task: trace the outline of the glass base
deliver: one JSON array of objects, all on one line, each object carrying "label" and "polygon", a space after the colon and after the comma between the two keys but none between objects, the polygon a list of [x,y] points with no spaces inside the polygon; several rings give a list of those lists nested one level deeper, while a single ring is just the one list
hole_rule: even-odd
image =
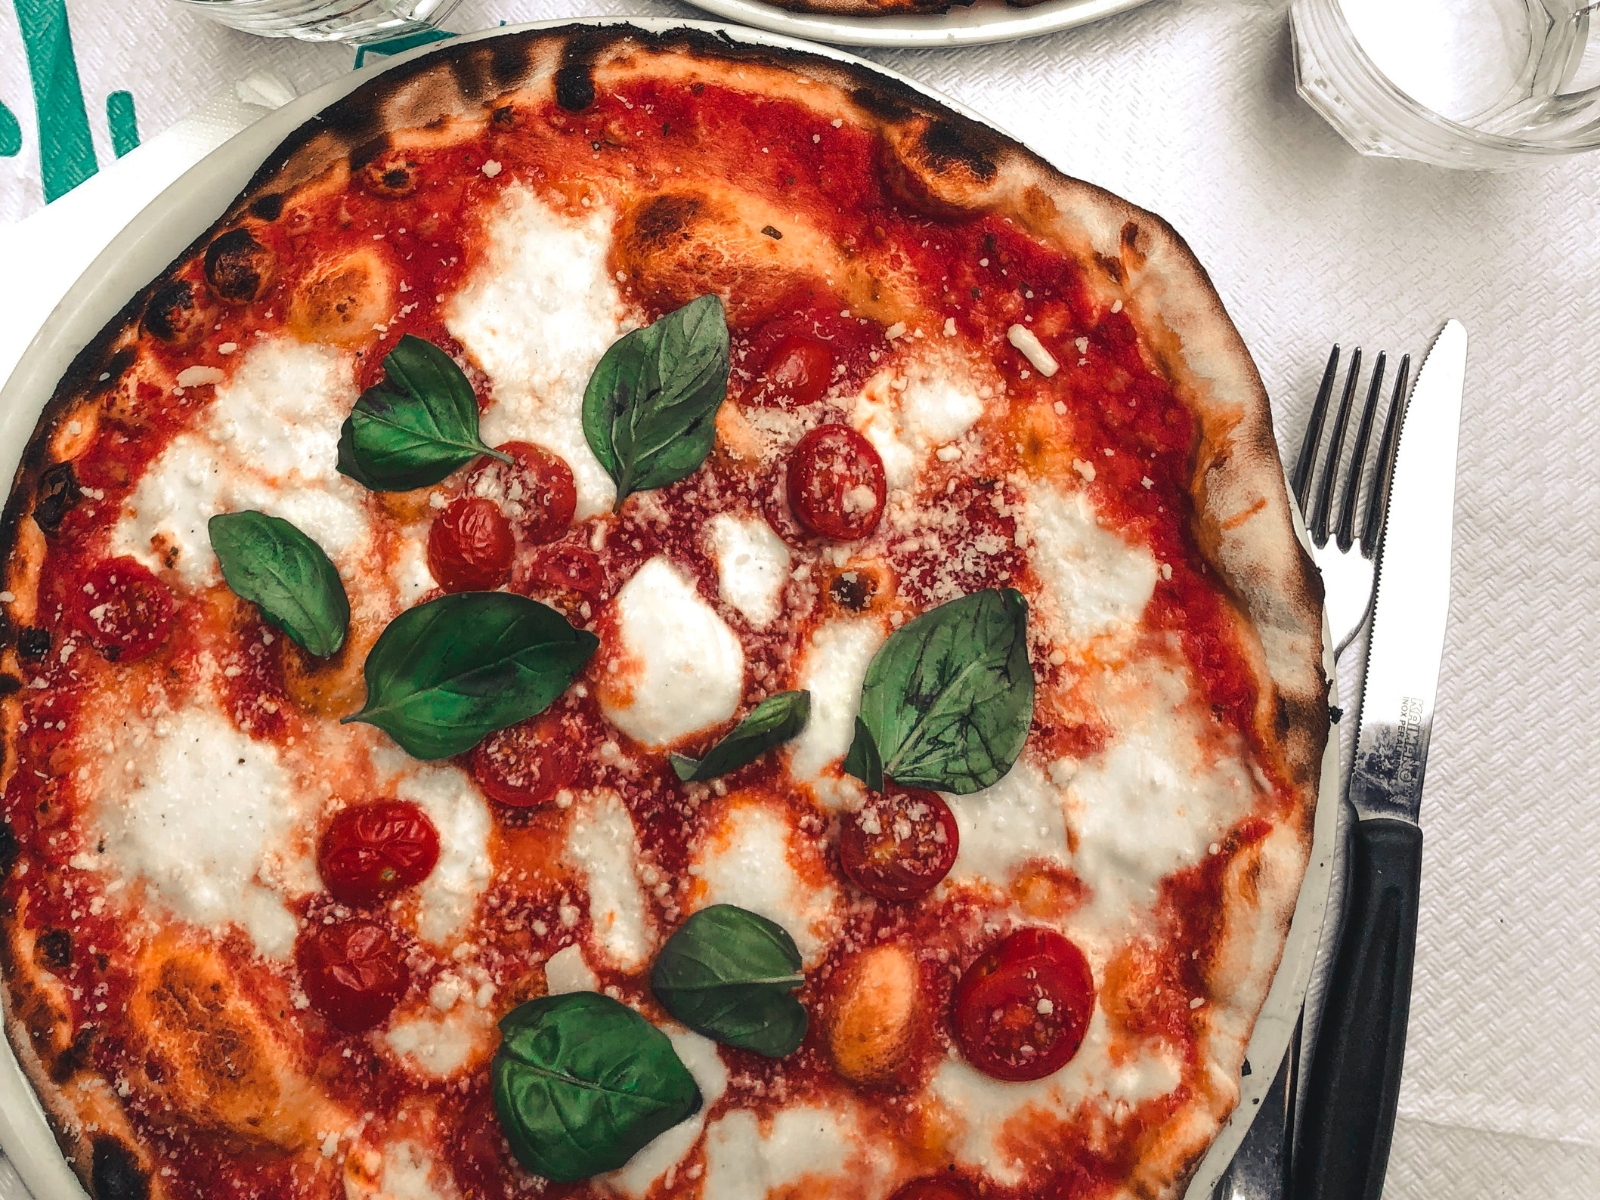
[{"label": "glass base", "polygon": [[291,37],[307,41],[338,42],[359,45],[399,38],[433,29],[456,5],[460,0],[175,0],[221,24],[249,33],[270,37]]}]

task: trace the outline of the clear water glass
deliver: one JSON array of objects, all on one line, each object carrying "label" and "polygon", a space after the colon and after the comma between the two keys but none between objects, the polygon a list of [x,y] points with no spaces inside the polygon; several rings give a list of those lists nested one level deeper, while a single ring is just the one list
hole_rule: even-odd
[{"label": "clear water glass", "polygon": [[1600,0],[1294,0],[1291,15],[1298,90],[1354,147],[1367,154],[1413,159],[1450,167],[1502,169],[1600,147]]},{"label": "clear water glass", "polygon": [[293,37],[306,40],[369,43],[405,37],[429,31],[455,7],[459,0],[176,0],[222,24],[254,34],[275,37]]}]

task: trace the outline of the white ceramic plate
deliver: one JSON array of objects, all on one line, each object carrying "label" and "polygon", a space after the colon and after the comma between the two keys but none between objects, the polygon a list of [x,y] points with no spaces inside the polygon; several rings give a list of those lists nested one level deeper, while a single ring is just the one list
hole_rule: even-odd
[{"label": "white ceramic plate", "polygon": [[1078,26],[1143,5],[1150,0],[1050,0],[1025,8],[1013,8],[997,0],[979,0],[966,7],[953,7],[944,14],[902,14],[879,16],[838,16],[793,12],[759,0],[690,0],[694,5],[733,21],[787,35],[842,45],[905,48],[933,48],[983,44],[1028,38]]},{"label": "white ceramic plate", "polygon": [[[384,70],[441,48],[432,45],[341,78],[261,118],[183,174],[132,220],[71,287],[29,347],[0,393],[0,479],[11,479],[39,415],[75,355],[144,287],[220,216],[274,149],[306,120]],[[1332,738],[1324,760],[1312,855],[1281,962],[1246,1054],[1252,1071],[1243,1081],[1240,1105],[1208,1154],[1188,1192],[1189,1200],[1205,1200],[1233,1155],[1277,1069],[1293,1031],[1313,969],[1334,867],[1335,820],[1339,781],[1337,742]],[[85,1193],[60,1151],[30,1084],[7,1046],[0,1050],[0,1144],[37,1200],[86,1200]],[[595,19],[581,23],[599,25],[631,24],[652,31],[687,26],[724,34],[734,40],[811,52],[888,76],[979,122],[995,124],[909,79],[838,50],[734,26],[663,19]],[[548,21],[487,31],[451,41],[448,45],[576,22]],[[1143,0],[1098,0],[1082,5],[1065,0],[1062,6],[1114,11]],[[1325,635],[1325,667],[1332,678],[1332,662]]]}]

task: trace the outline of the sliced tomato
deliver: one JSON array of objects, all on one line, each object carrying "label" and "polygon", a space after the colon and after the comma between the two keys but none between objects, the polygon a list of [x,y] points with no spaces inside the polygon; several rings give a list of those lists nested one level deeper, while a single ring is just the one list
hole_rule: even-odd
[{"label": "sliced tomato", "polygon": [[515,545],[511,524],[493,500],[464,494],[451,502],[434,520],[428,537],[428,564],[433,577],[446,592],[493,590],[503,584],[509,576]]},{"label": "sliced tomato", "polygon": [[383,924],[364,919],[351,919],[307,927],[296,941],[295,955],[301,983],[312,1006],[337,1028],[351,1033],[376,1027],[386,1019],[410,984],[410,975],[400,947]]},{"label": "sliced tomato", "polygon": [[974,961],[964,972],[954,991],[955,1036],[966,1059],[985,1074],[1007,1081],[1032,1081],[1054,1073],[1073,1059],[1084,1038],[1096,999],[1092,971],[1082,951],[1065,936],[1042,927],[1021,928]]},{"label": "sliced tomato", "polygon": [[511,807],[535,807],[549,802],[560,789],[573,783],[580,766],[581,744],[563,730],[559,715],[545,713],[492,733],[473,749],[470,760],[471,774],[488,797]]},{"label": "sliced tomato", "polygon": [[886,476],[881,456],[866,438],[848,426],[835,424],[816,427],[802,438],[789,455],[786,474],[787,499],[797,519],[813,534],[838,541],[855,541],[872,533],[882,517],[886,496]]},{"label": "sliced tomato", "polygon": [[865,892],[881,899],[899,901],[917,899],[931,891],[951,870],[959,849],[959,831],[952,811],[937,793],[920,789],[892,787],[887,794],[873,794],[859,812],[845,816],[841,825],[840,862],[847,876]]},{"label": "sliced tomato", "polygon": [[926,1176],[908,1181],[891,1196],[890,1200],[973,1200],[973,1192],[958,1180],[939,1176]]},{"label": "sliced tomato", "polygon": [[337,813],[320,839],[317,857],[318,872],[328,892],[342,903],[357,906],[374,905],[426,879],[438,862],[440,847],[438,832],[425,812],[413,802],[384,800],[350,807]]},{"label": "sliced tomato", "polygon": [[606,589],[606,574],[597,554],[582,546],[562,544],[541,552],[528,568],[525,587],[536,594],[560,593],[592,601],[598,601]]},{"label": "sliced tomato", "polygon": [[570,466],[559,456],[539,446],[527,442],[511,441],[495,448],[512,458],[512,465],[485,457],[473,471],[466,482],[465,494],[494,500],[514,527],[519,538],[529,544],[544,544],[558,539],[569,527],[575,514],[576,502],[575,480]]},{"label": "sliced tomato", "polygon": [[130,557],[119,557],[100,561],[86,571],[79,586],[72,593],[71,621],[109,661],[127,663],[146,658],[163,644],[169,631],[175,601],[169,589],[138,561]]},{"label": "sliced tomato", "polygon": [[798,333],[782,338],[770,351],[762,370],[759,385],[751,394],[755,403],[789,407],[798,407],[812,404],[821,398],[832,379],[836,360],[832,349],[818,339]]}]

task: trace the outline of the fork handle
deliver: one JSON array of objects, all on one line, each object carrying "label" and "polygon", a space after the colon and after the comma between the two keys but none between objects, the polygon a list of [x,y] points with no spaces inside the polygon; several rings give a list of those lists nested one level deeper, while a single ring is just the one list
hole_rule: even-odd
[{"label": "fork handle", "polygon": [[1301,1124],[1302,1138],[1294,1164],[1294,1200],[1380,1200],[1391,1145],[1406,1039],[1418,913],[1422,833],[1414,823],[1374,817],[1355,823],[1345,923],[1318,1033]]}]

